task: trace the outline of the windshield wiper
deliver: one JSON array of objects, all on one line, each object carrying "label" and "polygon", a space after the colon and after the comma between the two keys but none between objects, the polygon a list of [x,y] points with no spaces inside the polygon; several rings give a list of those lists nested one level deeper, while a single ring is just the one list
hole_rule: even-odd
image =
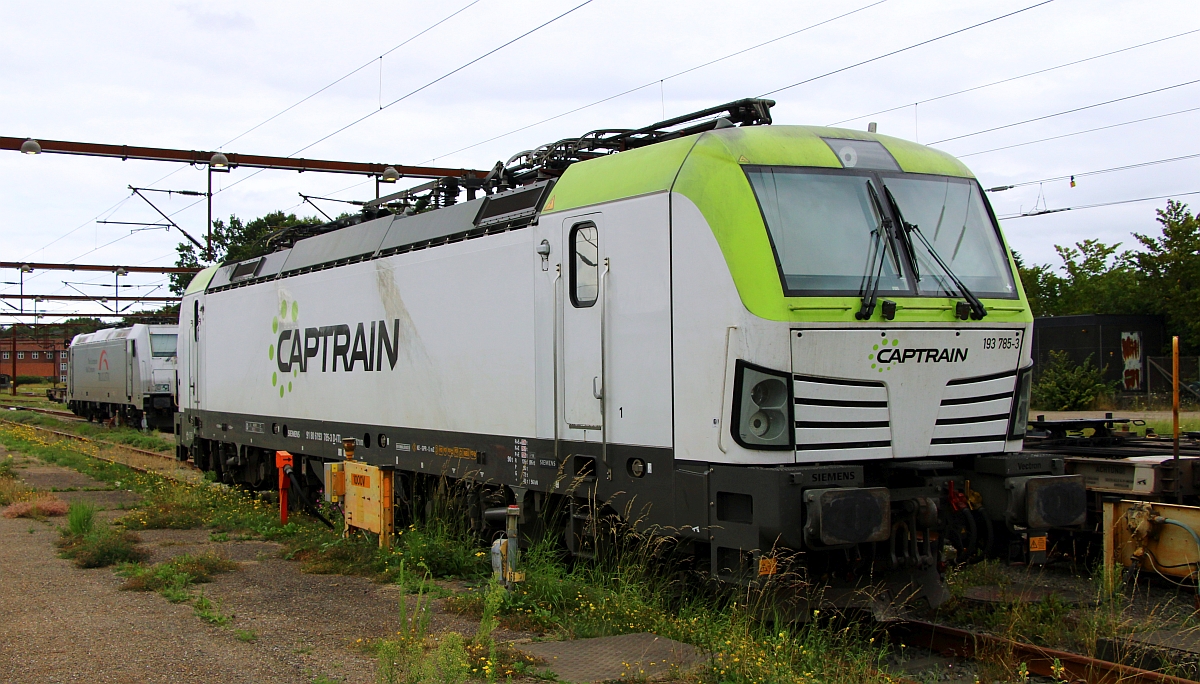
[{"label": "windshield wiper", "polygon": [[[860,309],[855,315],[857,320],[868,320],[873,315],[884,264],[887,257],[889,240],[892,232],[892,222],[885,211],[872,182],[868,179],[867,184],[868,193],[879,218],[879,224],[873,233],[872,249],[869,262],[860,287],[859,295],[862,301]],[[895,303],[884,301],[883,316],[887,321],[895,317]]]},{"label": "windshield wiper", "polygon": [[[980,320],[987,315],[986,309],[982,303],[950,268],[921,231],[918,225],[906,222],[898,203],[889,189],[885,186],[885,193],[894,212],[905,232],[909,236],[915,234],[919,239],[938,265],[950,279],[966,301],[970,318]],[[914,249],[910,237],[906,245],[914,270],[918,267]],[[956,315],[964,321],[967,317],[967,312],[961,311],[962,302],[956,309]],[[919,272],[915,279],[920,280]]]}]

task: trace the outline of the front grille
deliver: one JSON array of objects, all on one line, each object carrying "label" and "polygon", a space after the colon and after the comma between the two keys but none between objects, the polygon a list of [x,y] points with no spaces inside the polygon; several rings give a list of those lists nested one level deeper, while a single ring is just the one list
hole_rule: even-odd
[{"label": "front grille", "polygon": [[929,455],[950,455],[1002,450],[1007,437],[1009,417],[1014,393],[1016,370],[996,374],[951,380],[945,387],[942,395]]},{"label": "front grille", "polygon": [[889,416],[887,388],[883,383],[799,375],[793,375],[794,390],[796,447],[808,459],[824,458],[843,460],[891,457],[892,437]]}]

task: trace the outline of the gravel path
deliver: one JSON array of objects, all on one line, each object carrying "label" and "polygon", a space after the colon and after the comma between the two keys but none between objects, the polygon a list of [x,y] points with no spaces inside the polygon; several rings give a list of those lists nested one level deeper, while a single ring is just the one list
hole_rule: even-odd
[{"label": "gravel path", "polygon": [[[239,562],[239,569],[198,587],[231,622],[220,628],[198,619],[190,604],[172,604],[156,593],[124,591],[112,568],[81,570],[58,556],[54,545],[62,518],[45,522],[0,518],[0,682],[312,682],[320,677],[343,682],[375,682],[375,661],[356,647],[358,641],[395,635],[398,625],[398,588],[355,577],[302,574],[297,563],[280,558],[278,544],[259,541],[213,542],[208,530],[152,530],[138,533],[155,563],[182,554],[212,551]],[[73,470],[27,461],[18,466],[16,474],[33,487],[59,490],[56,495],[69,501],[86,500],[97,506],[100,518],[117,518],[139,498],[130,491],[117,490]],[[444,612],[436,604],[431,631],[454,630],[469,636],[475,632],[477,621]],[[497,640],[521,639],[532,635],[497,630]]]}]

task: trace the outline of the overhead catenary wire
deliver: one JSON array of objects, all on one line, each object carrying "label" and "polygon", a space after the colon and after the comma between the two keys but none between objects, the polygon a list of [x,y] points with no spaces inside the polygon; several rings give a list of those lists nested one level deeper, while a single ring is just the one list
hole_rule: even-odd
[{"label": "overhead catenary wire", "polygon": [[477,4],[482,0],[473,0],[473,1],[417,33],[359,67],[351,71],[275,114],[250,128],[219,146],[218,150],[236,141],[320,94],[332,87],[372,65],[378,62],[382,65],[383,58],[399,49]]},{"label": "overhead catenary wire", "polygon": [[[399,43],[363,65],[351,71],[291,105],[218,146],[221,149],[313,98],[378,61],[399,49],[477,4],[482,0],[473,0],[466,5]],[[32,254],[42,251],[90,224],[99,217],[118,208],[131,198],[125,197],[108,209],[72,230],[67,232],[38,249],[28,252]],[[156,185],[185,167],[178,167],[157,180],[149,183],[148,188]],[[189,205],[185,209],[195,205],[194,203]]]},{"label": "overhead catenary wire", "polygon": [[592,102],[557,114],[449,152],[427,159],[423,164],[480,146],[593,107],[655,85],[732,58],[869,9],[885,3],[889,0],[878,0],[871,3],[790,32],[688,68],[664,77],[653,80]]},{"label": "overhead catenary wire", "polygon": [[328,139],[333,137],[393,106],[486,58],[571,14],[594,1],[585,0],[583,2],[496,47],[391,101],[375,110],[300,148],[288,156],[293,157]]},{"label": "overhead catenary wire", "polygon": [[1007,78],[913,102],[845,119],[827,124],[830,127],[880,114],[888,113],[971,92],[1068,67],[1152,45],[1199,32],[1200,29],[1193,29],[1188,31],[1089,57]]},{"label": "overhead catenary wire", "polygon": [[1091,104],[1003,125],[993,127],[932,142],[926,144],[935,145],[961,139],[1044,120],[1124,101],[1200,83],[1200,78],[1168,86],[1154,89],[1135,94]]},{"label": "overhead catenary wire", "polygon": [[[293,157],[373,116],[466,68],[503,49],[521,40],[592,2],[592,0],[585,1],[491,50],[436,78],[402,96],[322,137],[315,141],[299,149],[286,156]],[[254,172],[218,190],[214,190],[214,195],[228,190],[258,175],[268,169],[259,169]],[[171,214],[173,216],[192,207],[204,200],[198,200]]]},{"label": "overhead catenary wire", "polygon": [[1044,1],[1011,12],[916,43],[812,77],[788,85],[765,92],[757,97],[761,98],[840,73],[938,41],[956,35],[993,23],[1054,2],[1054,0],[1042,0]]},{"label": "overhead catenary wire", "polygon": [[963,154],[955,155],[958,159],[1045,142],[1103,130],[1169,117],[1191,112],[1200,111],[1200,107],[1194,107],[1163,114],[1102,126],[1044,138]]},{"label": "overhead catenary wire", "polygon": [[[592,2],[592,0],[585,1],[524,33],[452,70],[391,102],[299,149],[287,156],[292,157],[336,135],[382,111],[468,67],[553,23]],[[224,187],[213,191],[214,195],[228,190],[262,173],[265,169],[259,169],[254,172]],[[172,213],[168,216],[174,216],[206,200],[202,199],[191,203]],[[74,258],[78,258],[124,239],[127,235]]]},{"label": "overhead catenary wire", "polygon": [[1015,188],[1046,183],[1105,174],[1186,160],[1200,158],[1200,153],[1193,154],[1108,168],[1104,169],[1058,176],[1031,181],[1027,181],[1006,185],[998,186],[986,189],[986,192],[999,192]]},{"label": "overhead catenary wire", "polygon": [[1200,194],[1200,190],[1188,192],[1167,194],[1159,196],[1114,201],[1035,211],[1026,213],[1021,213],[998,216],[998,220],[1008,220],[1038,216],[1068,211],[1079,210],[1118,205],[1173,198]]}]

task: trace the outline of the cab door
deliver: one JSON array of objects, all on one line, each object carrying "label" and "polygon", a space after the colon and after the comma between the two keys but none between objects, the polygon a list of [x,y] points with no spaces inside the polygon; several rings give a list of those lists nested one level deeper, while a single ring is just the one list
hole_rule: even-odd
[{"label": "cab door", "polygon": [[136,366],[136,346],[134,340],[126,340],[125,361],[125,380],[127,401],[135,404],[141,402],[133,402],[134,384],[134,373]]},{"label": "cab door", "polygon": [[569,429],[602,430],[604,419],[604,398],[605,386],[603,350],[604,287],[607,274],[607,261],[604,257],[603,223],[601,214],[594,213],[566,219],[562,226],[567,262],[566,284],[567,296],[562,298],[563,341],[562,350],[564,417]]}]

